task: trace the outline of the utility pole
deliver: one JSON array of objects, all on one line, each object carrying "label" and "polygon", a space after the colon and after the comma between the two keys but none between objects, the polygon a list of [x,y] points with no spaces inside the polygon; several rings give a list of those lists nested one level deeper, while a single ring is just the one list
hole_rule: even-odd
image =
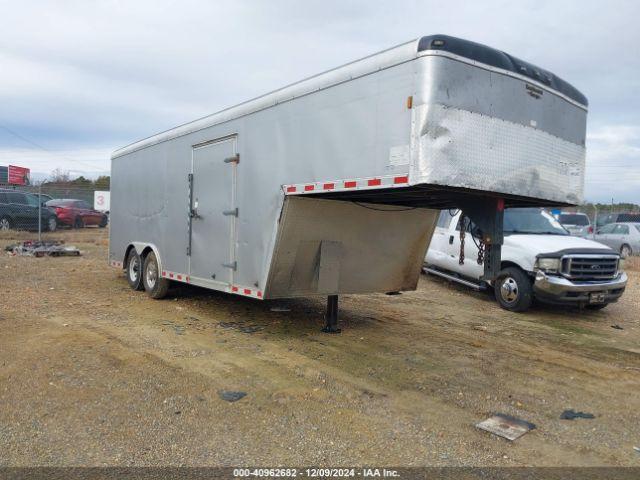
[{"label": "utility pole", "polygon": [[39,184],[38,189],[38,241],[41,242],[42,222],[42,210],[41,189],[41,184]]}]

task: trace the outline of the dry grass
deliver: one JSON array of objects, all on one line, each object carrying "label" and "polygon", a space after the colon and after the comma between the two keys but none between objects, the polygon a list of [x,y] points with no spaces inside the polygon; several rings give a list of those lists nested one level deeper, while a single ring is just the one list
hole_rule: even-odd
[{"label": "dry grass", "polygon": [[636,271],[640,271],[640,256],[632,256],[634,257],[630,257],[625,260],[625,269],[628,270]]},{"label": "dry grass", "polygon": [[[87,227],[82,229],[60,229],[54,232],[42,232],[42,241],[63,241],[68,244],[73,243],[87,243],[108,246],[108,228]],[[0,232],[0,243],[7,244],[13,242],[19,242],[38,239],[38,233],[29,231],[20,231],[10,230],[12,231]]]}]

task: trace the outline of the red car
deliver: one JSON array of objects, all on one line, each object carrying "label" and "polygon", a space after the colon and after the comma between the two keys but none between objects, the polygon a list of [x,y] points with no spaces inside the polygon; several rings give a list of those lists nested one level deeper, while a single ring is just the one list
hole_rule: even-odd
[{"label": "red car", "polygon": [[106,227],[109,218],[106,214],[93,209],[86,201],[73,199],[54,199],[46,202],[46,206],[54,210],[58,219],[58,224],[67,225],[76,228],[82,228],[89,225],[96,225],[101,228]]}]

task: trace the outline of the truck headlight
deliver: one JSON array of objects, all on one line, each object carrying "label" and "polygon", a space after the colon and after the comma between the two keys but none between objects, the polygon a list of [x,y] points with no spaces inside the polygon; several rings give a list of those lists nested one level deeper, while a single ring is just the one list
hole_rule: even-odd
[{"label": "truck headlight", "polygon": [[535,264],[534,269],[550,273],[558,273],[560,266],[560,259],[556,258],[538,258]]}]

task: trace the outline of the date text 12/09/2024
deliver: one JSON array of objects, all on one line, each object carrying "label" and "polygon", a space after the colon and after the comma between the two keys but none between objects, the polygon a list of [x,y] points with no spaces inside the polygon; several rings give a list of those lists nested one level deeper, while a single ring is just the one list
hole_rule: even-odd
[{"label": "date text 12/09/2024", "polygon": [[249,477],[291,478],[301,477],[318,478],[399,478],[400,474],[397,470],[382,468],[278,468],[238,468],[233,470],[233,476],[238,478]]}]

